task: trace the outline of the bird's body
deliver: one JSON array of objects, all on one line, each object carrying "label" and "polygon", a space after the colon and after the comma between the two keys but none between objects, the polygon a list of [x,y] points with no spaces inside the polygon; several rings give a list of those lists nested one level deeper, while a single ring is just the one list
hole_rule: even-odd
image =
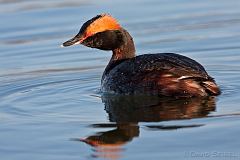
[{"label": "bird's body", "polygon": [[187,57],[172,53],[159,53],[157,54],[148,54],[137,56],[133,58],[122,60],[116,61],[110,64],[106,69],[102,77],[102,90],[105,92],[110,92],[124,94],[137,94],[160,95],[181,97],[202,96],[206,96],[210,94],[214,95],[218,94],[219,91],[215,84],[213,78],[209,76],[201,64]]},{"label": "bird's body", "polygon": [[101,84],[101,88],[103,92],[107,92],[121,94],[125,94],[129,95],[134,94],[159,95],[179,97],[208,96],[220,94],[220,91],[213,78],[208,75],[203,66],[194,60],[178,54],[172,53],[168,53],[146,54],[138,56],[135,55],[135,49],[133,40],[129,33],[118,24],[116,20],[109,15],[104,14],[95,17],[85,23],[77,36],[63,44],[63,46],[67,46],[80,43],[89,47],[105,50],[112,50],[112,57],[103,74]]}]

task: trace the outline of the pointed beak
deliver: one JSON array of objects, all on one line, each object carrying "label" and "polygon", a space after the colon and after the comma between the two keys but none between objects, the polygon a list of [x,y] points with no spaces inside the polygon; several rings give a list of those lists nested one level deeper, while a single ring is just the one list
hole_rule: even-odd
[{"label": "pointed beak", "polygon": [[72,45],[81,44],[84,39],[82,35],[76,35],[75,37],[65,42],[60,46],[63,47],[67,47]]}]

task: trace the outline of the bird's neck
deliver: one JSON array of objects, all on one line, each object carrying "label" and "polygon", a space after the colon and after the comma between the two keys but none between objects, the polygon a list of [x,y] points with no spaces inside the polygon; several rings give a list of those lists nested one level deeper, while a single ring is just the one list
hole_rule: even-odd
[{"label": "bird's neck", "polygon": [[136,56],[135,53],[135,48],[134,44],[133,39],[127,31],[123,29],[121,29],[121,31],[125,38],[124,37],[124,42],[117,48],[113,50],[112,49],[112,54],[113,53],[110,61],[105,69],[104,74],[103,72],[103,77],[112,69],[117,65],[124,61],[125,60],[133,58]]},{"label": "bird's neck", "polygon": [[133,58],[136,56],[135,53],[135,48],[134,44],[133,39],[131,36],[126,30],[122,29],[121,30],[121,31],[124,37],[125,37],[123,42],[122,45],[121,45],[117,48],[112,51],[113,55],[112,53],[112,57],[110,61],[110,62],[112,61],[116,61],[121,60]]}]

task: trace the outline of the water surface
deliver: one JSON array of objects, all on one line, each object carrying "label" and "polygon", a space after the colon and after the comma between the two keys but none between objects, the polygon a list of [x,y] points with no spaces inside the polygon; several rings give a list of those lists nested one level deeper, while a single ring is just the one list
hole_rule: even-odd
[{"label": "water surface", "polygon": [[[112,2],[106,1],[64,0],[52,1],[44,0],[40,1],[20,0],[0,0],[0,103],[0,158],[5,160],[34,159],[45,160],[64,159],[160,159],[240,159],[240,143],[238,139],[240,120],[240,110],[239,106],[240,88],[240,2],[233,0],[203,1],[151,0],[116,0]],[[111,13],[131,34],[134,38],[138,54],[165,52],[177,52],[199,61],[216,80],[223,92],[221,96],[204,99],[189,99],[185,100],[161,99],[155,97],[102,96],[99,92],[101,75],[110,58],[111,53],[79,46],[67,48],[60,48],[61,43],[70,38],[77,33],[81,25],[87,20],[100,13]]]}]

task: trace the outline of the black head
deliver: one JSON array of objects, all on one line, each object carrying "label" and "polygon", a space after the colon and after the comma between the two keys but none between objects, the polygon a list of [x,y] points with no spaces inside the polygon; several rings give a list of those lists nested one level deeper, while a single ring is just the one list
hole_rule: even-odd
[{"label": "black head", "polygon": [[103,14],[95,17],[91,19],[84,23],[79,32],[75,37],[65,42],[64,42],[62,46],[65,47],[77,44],[81,44],[87,46],[87,47],[96,48],[104,50],[112,50],[120,46],[124,41],[125,36],[122,33],[122,28],[114,18],[107,14]]}]

